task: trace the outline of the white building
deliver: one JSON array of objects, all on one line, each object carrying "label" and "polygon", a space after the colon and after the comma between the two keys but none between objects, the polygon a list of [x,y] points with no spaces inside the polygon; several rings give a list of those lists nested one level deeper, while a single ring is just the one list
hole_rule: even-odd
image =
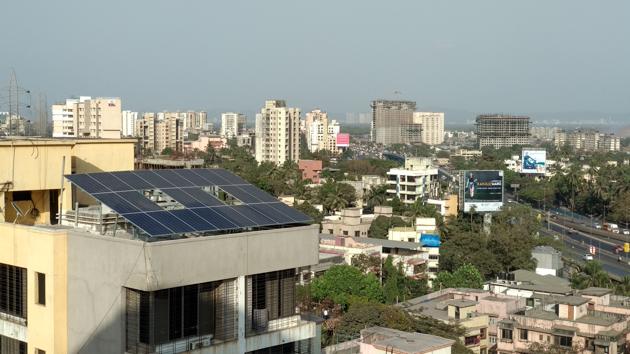
[{"label": "white building", "polygon": [[53,133],[53,137],[79,137],[119,139],[121,137],[122,125],[121,99],[113,97],[98,97],[94,98],[87,96],[81,96],[77,99],[68,99],[63,103],[56,104],[52,105]]},{"label": "white building", "polygon": [[340,124],[335,120],[329,120],[326,112],[317,109],[310,112],[306,113],[306,118],[304,122],[304,130],[307,146],[310,152],[315,152],[321,150],[327,150],[331,152],[337,152],[336,140],[337,136],[340,132]]},{"label": "white building", "polygon": [[423,144],[434,145],[438,145],[444,142],[444,112],[413,112],[413,120],[414,124],[422,124],[422,129],[421,136]]},{"label": "white building", "polygon": [[299,142],[300,108],[288,108],[285,101],[281,100],[267,100],[264,106],[256,116],[255,151],[256,160],[259,162],[269,161],[280,165],[287,161],[293,161],[297,162],[299,158]]},{"label": "white building", "polygon": [[135,131],[136,123],[138,119],[138,112],[134,112],[127,110],[122,111],[122,136],[127,137],[135,136]]},{"label": "white building", "polygon": [[221,113],[221,136],[230,139],[240,135],[244,134],[246,130],[246,116],[243,114],[231,112]]},{"label": "white building", "polygon": [[398,197],[403,203],[412,204],[417,200],[432,197],[437,197],[439,189],[438,176],[438,169],[431,166],[422,166],[422,168],[412,169],[391,169],[387,174],[388,179],[387,181],[388,187],[387,192],[389,201],[394,197]]}]

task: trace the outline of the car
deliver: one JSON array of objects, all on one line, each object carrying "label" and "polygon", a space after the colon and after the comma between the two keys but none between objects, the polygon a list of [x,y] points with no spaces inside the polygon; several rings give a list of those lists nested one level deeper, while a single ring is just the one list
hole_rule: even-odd
[{"label": "car", "polygon": [[626,229],[623,229],[622,233],[625,235],[630,235],[630,230]]},{"label": "car", "polygon": [[602,229],[602,228],[601,224],[597,223],[595,223],[594,226],[594,228],[598,229]]},{"label": "car", "polygon": [[592,261],[593,259],[593,255],[592,255],[588,253],[586,254],[584,254],[582,258],[585,261]]}]

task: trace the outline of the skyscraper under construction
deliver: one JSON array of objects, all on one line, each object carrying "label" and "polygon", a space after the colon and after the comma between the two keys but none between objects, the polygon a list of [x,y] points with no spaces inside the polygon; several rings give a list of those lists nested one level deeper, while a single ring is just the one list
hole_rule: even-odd
[{"label": "skyscraper under construction", "polygon": [[497,149],[503,147],[510,147],[514,145],[528,145],[530,142],[530,117],[526,116],[516,116],[501,114],[493,114],[489,115],[480,115],[476,117],[477,139],[480,150],[485,146],[492,146]]},{"label": "skyscraper under construction", "polygon": [[422,142],[421,132],[422,128],[421,124],[415,124],[413,120],[413,113],[416,107],[416,103],[411,101],[374,100],[371,104],[372,112],[371,141],[384,145],[399,144],[409,144]]}]

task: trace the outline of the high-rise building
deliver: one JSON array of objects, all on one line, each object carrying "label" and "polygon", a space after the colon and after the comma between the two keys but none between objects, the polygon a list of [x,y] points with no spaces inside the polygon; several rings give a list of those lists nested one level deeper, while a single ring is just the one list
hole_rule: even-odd
[{"label": "high-rise building", "polygon": [[134,171],[134,139],[92,139],[34,140],[0,139],[0,156],[14,156],[0,159],[0,181],[6,184],[0,190],[0,354],[129,353],[320,353],[320,323],[296,311],[296,271],[318,264],[318,226],[307,224],[308,218],[225,170],[197,169]]},{"label": "high-rise building", "polygon": [[168,148],[174,151],[183,151],[183,128],[184,124],[183,117],[179,114],[161,113],[163,114],[148,113],[144,113],[141,119],[136,122],[136,136],[141,138],[141,145],[144,151],[150,150],[154,153],[161,153],[164,149]]},{"label": "high-rise building", "polygon": [[336,142],[337,134],[340,133],[340,124],[335,120],[329,120],[326,112],[316,109],[306,114],[306,118],[304,124],[306,141],[309,151],[314,152],[321,150],[327,150],[334,153],[337,153]]},{"label": "high-rise building", "polygon": [[480,149],[486,146],[492,146],[497,149],[504,147],[510,147],[514,145],[526,145],[530,144],[530,117],[526,116],[517,116],[501,114],[494,114],[490,115],[480,115],[476,117],[477,137],[478,144]]},{"label": "high-rise building", "polygon": [[444,142],[444,112],[413,112],[413,120],[415,124],[421,124],[422,130],[421,136],[423,144],[432,145],[438,145]]},{"label": "high-rise building", "polygon": [[127,137],[131,137],[135,135],[136,124],[138,119],[138,112],[134,112],[127,110],[122,111],[122,136]]},{"label": "high-rise building", "polygon": [[184,125],[184,129],[188,131],[199,131],[205,129],[205,125],[207,121],[207,112],[203,111],[196,112],[194,111],[188,111],[181,114],[183,117]]},{"label": "high-rise building", "polygon": [[300,108],[290,108],[286,107],[286,102],[282,100],[267,100],[265,105],[256,116],[255,151],[256,160],[259,162],[269,161],[280,165],[287,161],[292,161],[297,162],[299,158],[299,142]]},{"label": "high-rise building", "polygon": [[416,107],[416,103],[412,101],[375,100],[371,102],[372,112],[371,141],[384,145],[399,144],[410,144],[422,142],[421,129],[421,124],[414,123],[413,114]]},{"label": "high-rise building", "polygon": [[243,134],[246,132],[246,117],[244,114],[231,112],[221,113],[221,127],[220,136],[230,139]]},{"label": "high-rise building", "polygon": [[556,132],[554,139],[554,143],[557,148],[567,145],[575,150],[592,151],[600,150],[601,151],[620,151],[620,138],[615,136],[612,134],[605,134],[593,129],[577,129],[569,132],[562,130]]},{"label": "high-rise building", "polygon": [[92,98],[88,96],[82,96],[77,99],[67,99],[65,103],[52,105],[53,118],[53,137],[79,137],[102,138],[113,138],[117,139],[121,137],[122,127],[122,117],[121,102],[120,98],[104,98],[102,97]]}]

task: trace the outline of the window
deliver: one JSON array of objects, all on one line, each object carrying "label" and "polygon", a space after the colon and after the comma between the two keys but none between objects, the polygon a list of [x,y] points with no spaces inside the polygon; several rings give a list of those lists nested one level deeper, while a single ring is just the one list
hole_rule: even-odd
[{"label": "window", "polygon": [[40,349],[36,349],[35,352],[37,354],[46,354],[46,353],[45,351]]},{"label": "window", "polygon": [[5,354],[27,354],[27,344],[18,340],[8,337],[0,335],[0,353]]},{"label": "window", "polygon": [[489,340],[490,344],[496,344],[497,340],[496,342],[497,337],[495,336],[489,336]]},{"label": "window", "polygon": [[296,282],[294,269],[258,274],[247,277],[246,296],[247,300],[246,309],[247,322],[246,323],[246,330],[249,334],[267,331],[268,321],[274,320],[291,316],[295,314],[295,288]]},{"label": "window", "polygon": [[354,234],[355,237],[360,237],[360,231],[355,231]]},{"label": "window", "polygon": [[556,336],[556,343],[558,346],[567,347],[572,347],[572,337],[564,336]]},{"label": "window", "polygon": [[348,235],[348,231],[346,230],[344,230],[343,233],[344,236],[347,236]]},{"label": "window", "polygon": [[333,229],[328,229],[329,234],[333,234],[333,232],[334,234]]},{"label": "window", "polygon": [[543,341],[543,336],[541,333],[539,336],[539,341],[543,342],[541,341]]},{"label": "window", "polygon": [[30,201],[31,199],[31,191],[16,191],[12,193],[13,201]]},{"label": "window", "polygon": [[478,336],[468,336],[470,337],[465,337],[465,341],[464,341],[466,346],[471,346],[478,345],[480,341]]},{"label": "window", "polygon": [[480,339],[486,339],[487,329],[485,328],[481,328],[480,331]]},{"label": "window", "polygon": [[520,329],[519,331],[520,335],[519,339],[525,341],[529,340],[528,339],[528,330],[526,329]]},{"label": "window", "polygon": [[36,272],[36,303],[40,305],[46,305],[46,279],[45,274]]},{"label": "window", "polygon": [[25,319],[27,315],[27,288],[27,276],[26,269],[10,265],[0,263],[0,312]]},{"label": "window", "polygon": [[512,330],[510,329],[501,329],[501,339],[510,340],[512,340]]}]

